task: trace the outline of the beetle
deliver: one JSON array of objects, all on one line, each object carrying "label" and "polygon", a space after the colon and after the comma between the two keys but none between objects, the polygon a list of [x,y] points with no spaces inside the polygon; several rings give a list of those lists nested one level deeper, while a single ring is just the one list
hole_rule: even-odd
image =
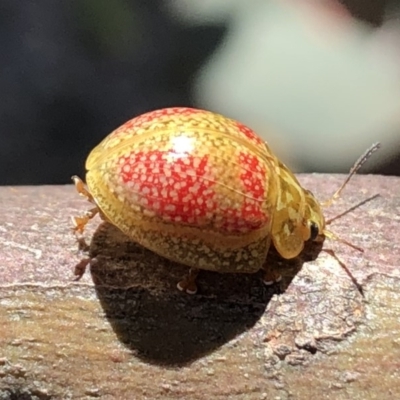
[{"label": "beetle", "polygon": [[[290,259],[299,255],[306,241],[329,237],[361,249],[337,237],[326,229],[326,223],[320,204],[311,192],[303,188],[295,176],[273,153],[267,143],[248,127],[237,121],[209,111],[184,107],[171,107],[146,113],[130,120],[112,132],[93,149],[86,160],[86,184],[77,176],[72,177],[78,192],[95,206],[81,217],[72,217],[75,232],[82,233],[86,224],[97,214],[118,228],[134,241],[164,257],[190,267],[189,275],[177,284],[178,288],[190,294],[197,293],[196,277],[199,270],[208,270],[223,273],[253,273],[264,269],[264,283],[268,285],[280,280],[280,276],[267,265],[266,258],[271,242],[283,259]],[[376,144],[355,164],[347,179],[329,202],[337,198],[349,179],[380,144]]]}]

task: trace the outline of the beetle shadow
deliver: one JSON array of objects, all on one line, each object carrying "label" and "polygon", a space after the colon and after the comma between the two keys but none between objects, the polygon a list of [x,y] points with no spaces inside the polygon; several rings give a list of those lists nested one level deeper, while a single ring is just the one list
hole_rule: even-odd
[{"label": "beetle shadow", "polygon": [[188,268],[163,258],[135,243],[113,226],[107,223],[102,223],[94,234],[90,245],[91,273],[97,295],[107,318],[120,341],[142,360],[149,363],[170,366],[182,366],[196,360],[218,348],[254,326],[264,313],[272,296],[285,290],[304,262],[316,258],[320,249],[307,246],[302,256],[290,261],[280,259],[275,250],[270,251],[268,262],[282,274],[283,278],[280,284],[265,286],[261,281],[262,274],[220,274],[213,272],[201,271],[198,278],[199,293],[192,296],[179,292],[175,284],[188,273]]}]

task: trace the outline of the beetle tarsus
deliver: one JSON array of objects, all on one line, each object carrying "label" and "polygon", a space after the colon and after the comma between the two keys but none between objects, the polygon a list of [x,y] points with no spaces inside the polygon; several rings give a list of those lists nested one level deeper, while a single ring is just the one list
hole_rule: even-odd
[{"label": "beetle tarsus", "polygon": [[185,292],[188,294],[192,295],[197,293],[197,288],[196,279],[199,272],[199,270],[194,268],[191,268],[187,277],[186,277],[179,282],[178,281],[177,288],[181,291]]},{"label": "beetle tarsus", "polygon": [[267,286],[270,286],[281,281],[282,280],[282,276],[270,268],[267,267],[263,269],[265,270],[265,271],[263,279],[263,283]]},{"label": "beetle tarsus", "polygon": [[97,207],[95,207],[85,212],[83,216],[75,217],[71,217],[72,222],[74,226],[73,230],[75,233],[79,233],[82,234],[86,225],[99,211]]}]

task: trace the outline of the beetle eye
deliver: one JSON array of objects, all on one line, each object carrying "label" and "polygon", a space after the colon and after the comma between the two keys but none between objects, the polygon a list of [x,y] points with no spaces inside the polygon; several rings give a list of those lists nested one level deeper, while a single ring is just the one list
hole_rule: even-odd
[{"label": "beetle eye", "polygon": [[315,222],[311,221],[310,226],[310,240],[314,240],[318,237],[319,233],[319,229],[317,224]]}]

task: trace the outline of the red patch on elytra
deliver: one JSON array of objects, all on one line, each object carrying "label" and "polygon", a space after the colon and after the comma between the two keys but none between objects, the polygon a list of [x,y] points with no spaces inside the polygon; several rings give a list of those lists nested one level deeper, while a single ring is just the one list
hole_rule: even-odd
[{"label": "red patch on elytra", "polygon": [[189,224],[205,223],[205,216],[216,209],[216,205],[213,199],[215,194],[212,189],[215,181],[205,178],[208,173],[208,156],[196,157],[188,154],[174,159],[167,160],[167,153],[157,150],[147,150],[143,152],[133,152],[127,157],[121,159],[119,163],[121,170],[121,176],[124,183],[135,182],[135,191],[139,196],[139,201],[141,205],[163,218]]},{"label": "red patch on elytra", "polygon": [[258,144],[264,144],[264,141],[251,129],[245,125],[239,122],[236,122],[237,127],[241,133],[242,133],[249,139],[253,142],[254,142]]},{"label": "red patch on elytra", "polygon": [[240,152],[239,158],[242,168],[240,176],[240,181],[244,188],[247,196],[244,201],[241,210],[241,216],[243,220],[248,221],[251,226],[255,228],[262,226],[267,223],[269,216],[265,214],[265,211],[261,208],[264,202],[265,188],[268,183],[267,180],[267,175],[265,172],[265,176],[260,175],[262,168],[258,158],[251,154]]},{"label": "red patch on elytra", "polygon": [[222,187],[226,189],[225,185],[220,186],[218,176],[212,176],[208,155],[200,157],[189,154],[179,155],[158,150],[146,150],[139,152],[133,152],[127,156],[120,158],[118,165],[122,180],[126,184],[130,183],[126,190],[129,197],[129,190],[136,196],[132,197],[144,208],[154,213],[164,220],[199,227],[214,227],[219,230],[230,233],[251,231],[259,228],[267,223],[268,217],[262,209],[265,182],[260,179],[256,169],[259,164],[258,159],[254,156],[244,153],[240,155],[241,165],[239,180],[241,187],[232,187],[232,190],[243,192],[243,196],[235,207],[226,208],[218,204],[218,190]]}]

